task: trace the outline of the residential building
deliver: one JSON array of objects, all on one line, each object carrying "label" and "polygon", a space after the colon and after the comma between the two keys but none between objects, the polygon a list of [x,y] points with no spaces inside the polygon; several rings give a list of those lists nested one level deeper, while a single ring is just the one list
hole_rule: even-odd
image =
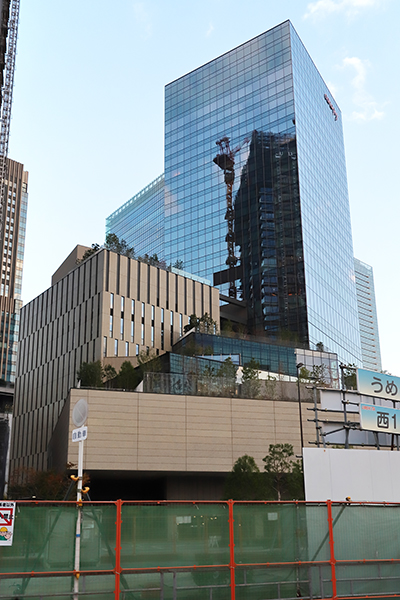
[{"label": "residential building", "polygon": [[[360,365],[362,360],[354,272],[352,239],[341,112],[290,21],[287,21],[168,84],[165,89],[165,160],[164,209],[154,214],[154,226],[163,249],[160,253],[167,262],[182,261],[186,270],[212,280],[227,297],[232,275],[247,312],[247,325],[251,333],[277,339],[291,339],[312,348],[320,342],[330,351],[338,354],[341,361]],[[227,136],[234,151],[236,179],[233,184],[233,213],[228,214],[224,176],[214,163],[216,142]],[[140,230],[143,206],[138,211],[132,203],[123,207],[125,217],[118,222],[112,215],[107,222],[107,230],[129,240],[126,223]],[[234,239],[236,256],[227,269],[228,245]],[[228,231],[227,222],[233,218],[233,233]]]},{"label": "residential building", "polygon": [[155,355],[169,350],[182,335],[192,313],[203,314],[208,313],[214,320],[219,321],[219,292],[204,280],[173,269],[169,270],[142,262],[102,249],[83,262],[76,264],[83,254],[86,247],[78,246],[55,273],[50,288],[22,308],[18,368],[15,393],[11,461],[11,470],[17,467],[47,468],[47,448],[70,389],[77,385],[77,372],[82,363],[100,360],[115,367],[118,371],[122,363],[128,359],[136,366],[138,354],[144,351]]},{"label": "residential building", "polygon": [[373,268],[369,265],[355,258],[354,260],[355,270],[355,277],[357,294],[358,311],[360,330],[363,368],[378,371],[382,370],[379,335],[375,293],[373,272]]}]

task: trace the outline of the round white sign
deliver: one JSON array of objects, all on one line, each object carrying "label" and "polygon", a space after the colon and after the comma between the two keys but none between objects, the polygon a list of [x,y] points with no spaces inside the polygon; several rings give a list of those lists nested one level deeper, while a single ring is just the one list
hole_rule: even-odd
[{"label": "round white sign", "polygon": [[73,409],[72,416],[73,423],[76,427],[80,427],[84,425],[87,419],[88,415],[88,406],[87,401],[82,397],[75,405]]}]

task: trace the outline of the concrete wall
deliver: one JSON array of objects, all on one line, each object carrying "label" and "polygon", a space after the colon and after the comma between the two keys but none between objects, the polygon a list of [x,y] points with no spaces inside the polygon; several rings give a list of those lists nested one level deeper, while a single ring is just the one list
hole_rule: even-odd
[{"label": "concrete wall", "polygon": [[[68,462],[77,463],[78,455],[78,444],[72,442],[72,411],[79,398],[85,398],[89,404],[88,438],[85,443],[84,462],[86,471],[97,470],[134,472],[224,473],[230,471],[236,459],[244,454],[252,455],[261,469],[264,465],[262,459],[268,452],[269,444],[288,442],[294,446],[295,454],[300,454],[299,408],[297,400],[261,400],[152,394],[117,391],[72,389],[51,442],[53,458],[64,456]],[[306,410],[310,403],[303,402],[303,424],[305,441],[315,440],[315,425],[307,421],[311,414]],[[66,453],[60,448],[68,432],[68,448]],[[49,465],[61,468],[65,467],[65,463]],[[65,418],[65,411],[69,412],[69,419]]]},{"label": "concrete wall", "polygon": [[51,285],[54,285],[74,269],[77,267],[77,260],[81,260],[86,251],[90,249],[90,247],[79,245],[77,245],[74,249],[63,262],[55,272],[52,276]]}]

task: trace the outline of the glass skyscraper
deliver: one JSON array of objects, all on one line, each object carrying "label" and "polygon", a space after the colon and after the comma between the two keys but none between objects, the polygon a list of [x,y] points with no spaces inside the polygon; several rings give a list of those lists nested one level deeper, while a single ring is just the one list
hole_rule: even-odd
[{"label": "glass skyscraper", "polygon": [[369,265],[355,258],[354,260],[358,307],[362,354],[363,368],[381,372],[382,368],[380,346],[378,325],[376,304],[374,283],[373,268]]},{"label": "glass skyscraper", "polygon": [[128,244],[128,246],[134,248],[136,256],[148,253],[151,257],[154,253],[160,256],[164,254],[163,235],[164,205],[164,176],[161,175],[109,216],[106,220],[106,232],[116,233],[120,239],[124,239]]},{"label": "glass skyscraper", "polygon": [[[159,222],[163,232],[163,257],[169,263],[183,260],[184,270],[217,282],[222,293],[227,294],[233,271],[227,267],[227,204],[224,174],[213,161],[218,149],[215,142],[227,136],[234,151],[233,217],[235,250],[238,261],[234,273],[240,298],[246,301],[250,332],[314,345],[321,342],[327,350],[337,353],[342,361],[361,364],[361,352],[341,112],[290,22],[287,21],[167,85],[165,91],[165,171],[164,212]],[[140,223],[140,212],[130,216]]]}]

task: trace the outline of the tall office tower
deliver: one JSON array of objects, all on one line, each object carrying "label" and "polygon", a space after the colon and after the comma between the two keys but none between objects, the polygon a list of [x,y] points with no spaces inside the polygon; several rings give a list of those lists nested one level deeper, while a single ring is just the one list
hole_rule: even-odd
[{"label": "tall office tower", "polygon": [[[164,176],[161,175],[122,206],[109,216],[106,220],[106,233],[116,233],[120,239],[124,239],[130,247],[134,247],[136,256],[147,254],[151,255],[156,254],[162,259],[164,252],[164,233],[163,229],[164,211]],[[140,215],[139,220],[136,215]]]},{"label": "tall office tower", "polygon": [[287,21],[166,86],[165,103],[165,243],[167,260],[182,259],[188,271],[209,278],[218,271],[222,292],[228,289],[229,276],[220,274],[226,269],[227,249],[226,198],[223,174],[212,162],[216,141],[227,135],[232,146],[243,145],[235,156],[234,211],[234,227],[239,268],[237,274],[248,309],[248,321],[254,333],[264,332],[273,337],[292,337],[300,342],[315,344],[321,342],[345,361],[360,363],[361,355],[354,273],[352,239],[341,114],[329,91],[292,25]]},{"label": "tall office tower", "polygon": [[[165,174],[164,215],[157,220],[164,229],[164,257],[168,262],[183,261],[185,270],[211,280],[227,295],[232,281],[232,267],[227,268],[228,221],[233,218],[233,231],[237,264],[234,268],[235,284],[247,306],[249,327],[253,333],[314,345],[321,342],[344,362],[361,364],[361,351],[354,272],[352,239],[341,113],[290,21],[287,21],[167,85],[165,91]],[[227,136],[234,154],[233,215],[227,207],[226,176],[212,161],[217,152],[216,142]],[[130,217],[136,223],[140,222],[140,212],[132,210]]]},{"label": "tall office tower", "polygon": [[2,236],[2,250],[0,296],[0,308],[1,312],[0,327],[0,375],[3,380],[13,383],[15,379],[17,347],[19,328],[20,309],[22,305],[21,296],[23,264],[24,254],[28,196],[28,172],[24,171],[24,165],[7,158],[7,176],[5,193],[6,203],[3,214],[4,218]]},{"label": "tall office tower", "polygon": [[354,260],[358,307],[360,330],[363,368],[378,371],[382,370],[376,303],[373,272],[372,267],[355,258]]}]

